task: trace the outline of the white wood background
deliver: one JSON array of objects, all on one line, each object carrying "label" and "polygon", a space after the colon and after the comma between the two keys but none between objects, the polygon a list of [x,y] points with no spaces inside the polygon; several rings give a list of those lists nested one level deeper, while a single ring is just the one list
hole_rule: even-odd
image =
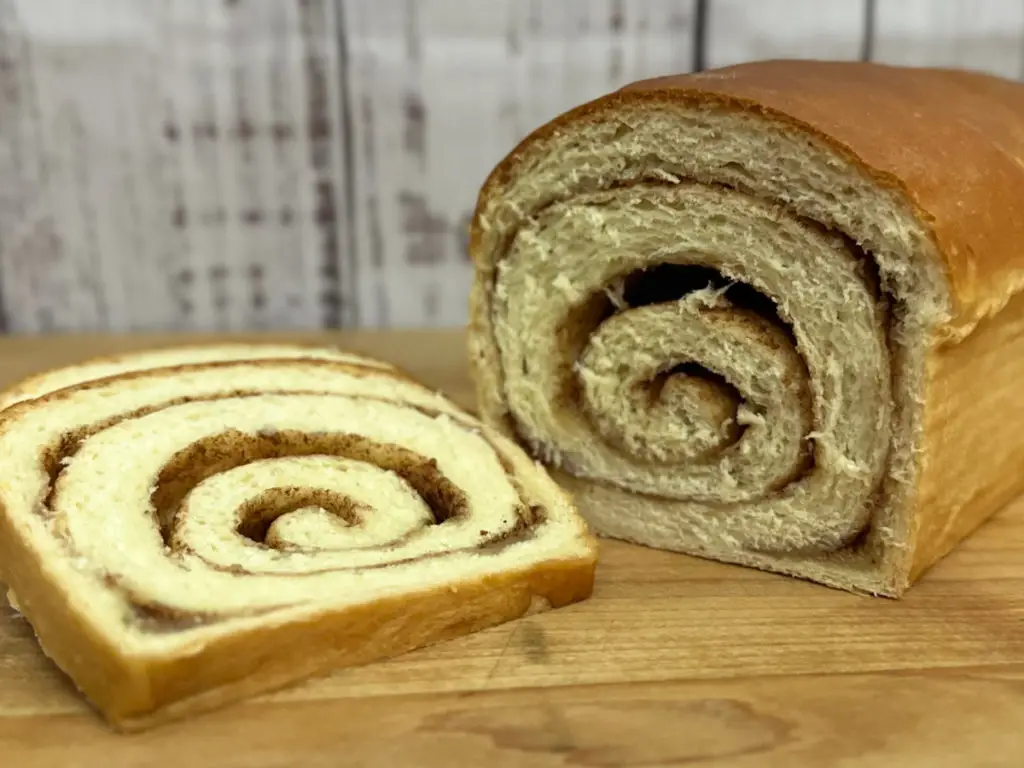
[{"label": "white wood background", "polygon": [[1019,78],[1024,70],[1024,3],[1013,0],[126,0],[0,0],[0,332],[44,332],[77,329],[203,329],[455,325],[463,323],[470,270],[465,254],[465,234],[476,191],[489,169],[529,130],[571,106],[640,77],[770,57],[872,58],[896,63],[965,66]]}]

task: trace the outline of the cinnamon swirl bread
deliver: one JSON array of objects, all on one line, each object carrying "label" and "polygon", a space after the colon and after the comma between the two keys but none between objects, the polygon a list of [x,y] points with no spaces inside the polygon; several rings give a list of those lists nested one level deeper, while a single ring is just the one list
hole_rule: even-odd
[{"label": "cinnamon swirl bread", "polygon": [[114,725],[128,730],[189,713],[340,667],[378,659],[504,622],[529,611],[562,606],[590,595],[596,547],[566,494],[516,446],[445,399],[385,364],[327,351],[235,347],[173,350],[94,363],[49,375],[19,389],[25,397],[0,414],[0,562],[7,582],[45,650]]},{"label": "cinnamon swirl bread", "polygon": [[471,302],[471,354],[483,420],[515,437],[556,472],[600,534],[799,576],[851,590],[895,596],[1024,486],[1024,399],[1017,394],[1024,356],[1024,86],[985,75],[854,63],[774,61],[641,82],[577,108],[531,134],[496,168],[481,191],[470,240],[476,275]]}]

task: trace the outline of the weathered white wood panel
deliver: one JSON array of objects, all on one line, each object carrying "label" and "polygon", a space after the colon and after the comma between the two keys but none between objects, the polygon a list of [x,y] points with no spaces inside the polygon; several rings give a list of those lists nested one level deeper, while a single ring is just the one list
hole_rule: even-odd
[{"label": "weathered white wood panel", "polygon": [[1024,3],[1001,0],[877,0],[874,59],[895,64],[971,68],[1015,78],[1020,77],[1024,71]]},{"label": "weathered white wood panel", "polygon": [[798,58],[855,59],[861,56],[866,7],[861,0],[761,0],[754,2],[743,0],[714,0],[708,7],[705,65],[709,67],[718,67],[757,59]]},{"label": "weathered white wood panel", "polygon": [[610,0],[573,0],[555,3],[532,0],[494,0],[484,3],[443,0],[371,3],[354,0],[344,3],[349,44],[355,208],[357,283],[361,322],[372,325],[462,324],[465,318],[470,269],[465,252],[466,230],[479,186],[493,165],[530,130],[574,105],[641,76],[689,70],[692,62],[693,2],[629,2]]},{"label": "weathered white wood panel", "polygon": [[[97,120],[105,120],[114,106],[111,94],[116,93],[117,72],[106,72],[102,79],[97,77],[96,67],[124,61],[114,32],[105,48],[80,48],[72,42],[64,55],[41,55],[40,46],[28,35],[17,5],[5,1],[1,18],[3,46],[3,98],[0,119],[5,157],[3,187],[17,191],[0,215],[0,229],[3,233],[4,302],[10,324],[15,328],[63,328],[79,323],[95,325],[111,320],[106,296],[119,290],[115,282],[103,283],[110,264],[102,261],[94,204],[100,198],[91,190],[98,153],[86,146],[88,133]],[[97,108],[88,115],[66,101],[76,88],[94,91],[102,84],[103,89],[92,97]]]},{"label": "weathered white wood panel", "polygon": [[345,207],[347,179],[340,122],[340,68],[336,6],[331,0],[273,3],[184,0],[138,3],[133,0],[4,0],[2,23],[5,58],[0,144],[8,147],[4,186],[18,191],[0,213],[0,256],[4,302],[12,330],[165,327],[226,328],[334,325],[352,319],[355,307],[343,288],[351,283],[349,224]]},{"label": "weathered white wood panel", "polygon": [[583,101],[637,78],[768,57],[875,58],[889,62],[972,67],[1018,77],[1024,70],[1024,3],[991,0],[301,0],[0,0],[0,330],[31,331],[74,329],[301,327],[324,325],[456,325],[464,322],[470,269],[465,253],[467,225],[479,186],[493,165],[536,125]]}]

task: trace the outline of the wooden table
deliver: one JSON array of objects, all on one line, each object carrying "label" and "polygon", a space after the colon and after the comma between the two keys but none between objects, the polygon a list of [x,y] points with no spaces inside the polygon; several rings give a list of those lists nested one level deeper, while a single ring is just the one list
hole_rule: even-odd
[{"label": "wooden table", "polygon": [[[1007,510],[936,568],[901,603],[853,596],[784,578],[612,542],[605,543],[595,597],[582,605],[526,619],[377,665],[347,671],[185,722],[127,737],[109,733],[37,648],[27,625],[11,612],[0,613],[0,766],[263,766],[416,765],[439,766],[613,766],[714,765],[798,768],[802,766],[1024,766],[1024,506],[1023,502]],[[400,363],[468,405],[461,335],[393,333],[319,336]],[[98,353],[169,342],[169,338],[88,338],[0,340],[0,377],[4,382],[34,370]]]}]

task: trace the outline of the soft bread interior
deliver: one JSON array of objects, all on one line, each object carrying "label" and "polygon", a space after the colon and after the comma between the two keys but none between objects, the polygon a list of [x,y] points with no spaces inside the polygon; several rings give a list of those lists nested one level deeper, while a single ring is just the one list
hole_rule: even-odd
[{"label": "soft bread interior", "polygon": [[[907,200],[871,179],[848,159],[795,125],[723,106],[662,99],[606,99],[526,141],[483,188],[475,225],[472,353],[483,415],[529,444],[535,454],[563,472],[598,531],[644,543],[759,565],[871,591],[899,592],[893,579],[907,546],[921,435],[924,361],[936,327],[950,315],[950,298],[934,247]],[[786,384],[773,393],[769,381]]]}]

